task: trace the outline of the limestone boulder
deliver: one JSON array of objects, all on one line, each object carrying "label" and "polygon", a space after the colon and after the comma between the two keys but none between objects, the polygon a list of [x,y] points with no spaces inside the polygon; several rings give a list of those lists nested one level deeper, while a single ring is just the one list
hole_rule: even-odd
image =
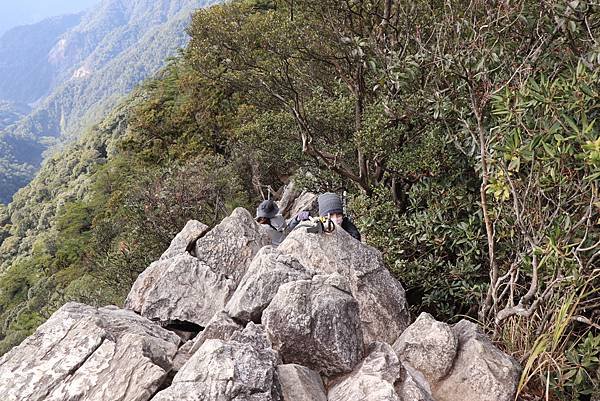
[{"label": "limestone boulder", "polygon": [[271,246],[266,246],[260,250],[250,265],[247,272],[225,309],[229,316],[244,322],[253,321],[257,323],[261,321],[262,313],[275,296],[280,286],[285,283],[304,279],[309,279],[313,276],[293,257],[281,253]]},{"label": "limestone boulder", "polygon": [[193,323],[205,327],[216,313],[222,310],[236,289],[236,283],[224,274],[214,270],[205,263],[189,254],[185,253],[171,258],[155,262],[139,276],[125,302],[125,308],[133,310],[149,319],[164,322],[180,321]]},{"label": "limestone boulder", "polygon": [[98,309],[80,304],[70,303],[64,306],[20,345],[0,358],[0,387],[4,401],[30,401],[129,400],[142,401],[149,400],[166,378],[179,344],[179,338],[174,334],[131,312],[112,307]]},{"label": "limestone boulder", "polygon": [[354,239],[342,229],[338,228],[332,233],[315,234],[307,232],[307,227],[297,227],[278,248],[280,252],[294,257],[305,267],[320,274],[326,273],[339,273],[349,280],[352,294],[359,304],[360,318],[363,328],[365,345],[378,341],[392,344],[410,323],[410,317],[405,292],[401,284],[390,273],[385,267],[381,253],[377,250]]},{"label": "limestone boulder", "polygon": [[288,401],[327,401],[325,389],[321,378],[319,374],[303,366],[293,364],[279,365],[277,371],[282,393],[283,400]]},{"label": "limestone boulder", "polygon": [[164,252],[160,258],[160,260],[168,259],[186,253],[193,249],[196,241],[209,231],[209,227],[201,222],[194,220],[190,220],[183,229],[183,230],[174,237],[168,249]]},{"label": "limestone boulder", "polygon": [[181,346],[176,355],[173,364],[173,369],[178,372],[191,357],[202,346],[204,342],[210,339],[217,339],[225,341],[229,340],[234,333],[242,331],[245,328],[240,324],[232,319],[225,312],[220,312],[215,315],[204,329],[198,336]]},{"label": "limestone boulder", "polygon": [[205,341],[193,356],[175,376],[170,387],[160,392],[154,397],[152,401],[223,401],[227,400],[252,401],[280,401],[281,397],[277,377],[278,354],[272,350],[264,332],[260,327],[250,323],[244,331],[235,335],[228,341],[212,339]]},{"label": "limestone boulder", "polygon": [[446,376],[452,367],[453,362],[456,356],[458,345],[458,340],[450,326],[442,322],[436,321],[430,314],[422,313],[413,324],[406,329],[394,344],[393,347],[402,362],[411,366],[423,374],[429,383],[436,383],[442,378]]},{"label": "limestone boulder", "polygon": [[520,375],[521,368],[517,361],[494,346],[488,338],[478,328],[475,324],[466,320],[462,320],[451,328],[458,339],[458,352],[451,371],[448,376],[432,387],[434,398],[438,401],[510,401],[514,399]]},{"label": "limestone boulder", "polygon": [[331,387],[328,393],[328,401],[403,401],[396,392],[395,383],[400,379],[403,372],[402,366],[397,356],[391,346],[382,342],[377,342],[372,344],[367,356],[353,372]]},{"label": "limestone boulder", "polygon": [[236,208],[233,213],[196,242],[195,249],[195,255],[199,260],[212,269],[214,273],[223,275],[232,280],[236,287],[244,276],[253,258],[263,246],[272,243],[265,229],[255,222],[253,216],[246,210],[242,208]]},{"label": "limestone boulder", "polygon": [[160,285],[160,280],[163,273],[173,262],[167,259],[153,262],[140,274],[134,283],[128,295],[124,304],[124,308],[140,313],[146,302],[148,293],[157,286]]},{"label": "limestone boulder", "polygon": [[274,349],[279,351],[284,362],[302,365],[328,376],[351,371],[363,356],[363,340],[357,303],[349,291],[347,280],[339,275],[325,276],[319,275],[310,280],[300,280],[282,285],[269,306],[263,313],[263,322]]}]

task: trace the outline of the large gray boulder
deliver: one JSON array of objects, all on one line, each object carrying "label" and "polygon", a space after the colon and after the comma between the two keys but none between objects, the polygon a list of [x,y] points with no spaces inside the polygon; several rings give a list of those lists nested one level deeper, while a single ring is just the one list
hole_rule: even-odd
[{"label": "large gray boulder", "polygon": [[98,309],[80,304],[70,303],[64,306],[19,346],[14,348],[0,359],[0,386],[3,401],[87,401],[122,400],[148,401],[166,378],[179,343],[178,337],[130,311],[124,311],[112,306]]},{"label": "large gray boulder", "polygon": [[432,386],[434,398],[438,401],[510,401],[514,399],[520,375],[521,368],[518,362],[495,347],[487,337],[482,333],[474,323],[463,320],[451,328],[458,338],[458,351],[452,370],[447,377],[440,382]]},{"label": "large gray boulder", "polygon": [[342,380],[331,387],[328,393],[328,401],[403,401],[396,392],[395,385],[396,381],[400,379],[403,372],[402,366],[397,356],[391,346],[384,343],[376,342],[371,345],[368,355],[354,371]]},{"label": "large gray boulder", "polygon": [[193,323],[204,327],[216,313],[222,310],[236,289],[236,283],[224,274],[214,270],[203,262],[186,253],[171,258],[155,262],[139,276],[125,302],[125,308],[133,310],[149,319],[164,322],[180,321]]},{"label": "large gray boulder", "polygon": [[226,306],[225,310],[229,316],[245,322],[252,321],[259,323],[261,319],[263,310],[268,306],[282,284],[303,279],[309,279],[313,276],[294,258],[281,253],[271,246],[267,246],[261,249],[252,262],[236,291]]},{"label": "large gray boulder", "polygon": [[163,254],[159,260],[154,262],[143,272],[139,275],[132,288],[125,303],[125,308],[141,313],[147,300],[147,294],[158,287],[167,283],[160,283],[163,273],[174,263],[168,260],[178,256],[182,256],[188,254],[188,250],[195,241],[207,232],[208,226],[195,220],[190,220],[183,229],[172,241],[170,246]]},{"label": "large gray boulder", "polygon": [[351,371],[363,356],[363,341],[357,302],[349,292],[347,280],[337,274],[330,276],[316,276],[311,280],[301,280],[281,285],[269,307],[263,312],[263,322],[274,348],[279,351],[285,363],[293,363],[302,365],[328,376]]},{"label": "large gray boulder", "polygon": [[255,222],[252,215],[246,210],[242,208],[236,208],[232,214],[196,242],[195,251],[196,257],[216,273],[224,275],[232,280],[237,287],[254,257],[263,246],[271,244],[271,240],[266,231]]},{"label": "large gray boulder", "polygon": [[458,344],[458,340],[449,325],[435,320],[430,314],[422,313],[413,324],[406,329],[394,344],[393,347],[402,362],[411,366],[423,374],[430,383],[435,383],[447,375],[451,368],[457,352]]},{"label": "large gray boulder", "polygon": [[182,367],[203,344],[206,341],[210,339],[217,339],[225,341],[229,340],[235,333],[240,332],[245,328],[242,325],[232,319],[225,312],[220,312],[215,315],[201,333],[194,339],[186,342],[178,351],[173,362],[173,369],[178,372]]},{"label": "large gray boulder", "polygon": [[160,260],[164,260],[186,253],[194,247],[196,241],[209,231],[209,226],[195,220],[190,220],[183,229],[183,230],[174,237],[168,249],[164,252],[160,258]]},{"label": "large gray boulder", "polygon": [[224,401],[228,400],[245,401],[277,401],[281,400],[276,370],[278,361],[277,353],[272,350],[268,341],[261,328],[252,323],[241,333],[237,333],[228,341],[212,339],[204,342],[200,348],[175,376],[170,387],[160,392],[154,397],[152,401]]},{"label": "large gray boulder", "polygon": [[321,378],[319,374],[305,367],[294,364],[279,365],[277,371],[282,393],[283,400],[288,401],[327,401],[325,389]]},{"label": "large gray boulder", "polygon": [[342,229],[338,228],[333,233],[314,234],[308,233],[306,227],[299,227],[291,233],[277,249],[281,252],[293,256],[305,267],[319,273],[340,273],[349,280],[353,296],[358,301],[365,342],[366,346],[375,341],[380,341],[392,344],[410,323],[410,317],[404,289],[400,283],[391,275],[384,265],[381,253],[374,248],[361,243],[353,238]]}]

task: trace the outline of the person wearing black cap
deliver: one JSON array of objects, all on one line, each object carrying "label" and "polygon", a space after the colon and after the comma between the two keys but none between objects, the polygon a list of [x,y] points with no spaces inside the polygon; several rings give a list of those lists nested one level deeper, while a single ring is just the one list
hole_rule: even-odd
[{"label": "person wearing black cap", "polygon": [[361,242],[361,236],[359,231],[356,226],[352,223],[348,217],[344,216],[343,205],[341,198],[335,193],[328,192],[320,195],[318,198],[319,212],[320,217],[327,217],[336,223],[336,225],[341,227],[353,237]]},{"label": "person wearing black cap", "polygon": [[281,214],[279,214],[279,209],[276,203],[271,200],[266,200],[261,202],[257,209],[256,216],[256,221],[267,229],[269,235],[273,246],[277,246],[284,240],[287,233],[286,230],[287,226],[285,220]]}]

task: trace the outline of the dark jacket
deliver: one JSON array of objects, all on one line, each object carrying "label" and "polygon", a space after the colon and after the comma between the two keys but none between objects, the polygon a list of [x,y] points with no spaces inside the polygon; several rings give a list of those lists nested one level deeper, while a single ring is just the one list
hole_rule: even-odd
[{"label": "dark jacket", "polygon": [[359,231],[349,218],[345,217],[344,216],[342,223],[342,228],[353,237],[359,241],[361,241],[361,236]]}]

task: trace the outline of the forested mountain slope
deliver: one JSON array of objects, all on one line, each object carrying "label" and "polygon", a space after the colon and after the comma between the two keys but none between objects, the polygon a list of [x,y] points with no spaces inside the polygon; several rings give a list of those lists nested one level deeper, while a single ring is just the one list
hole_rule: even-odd
[{"label": "forested mountain slope", "polygon": [[17,122],[31,111],[30,107],[24,104],[5,101],[0,101],[0,131],[11,125],[15,124]]},{"label": "forested mountain slope", "polygon": [[[12,153],[4,153],[0,156],[8,167],[0,179],[14,184],[0,188],[0,202],[7,202],[15,191],[33,177],[29,174],[12,176],[10,165],[15,165],[15,170],[25,167],[29,171],[36,171],[41,160],[41,150],[60,141],[75,138],[83,128],[96,122],[140,81],[156,72],[187,40],[185,30],[192,11],[211,2],[204,0],[163,0],[159,1],[139,0],[134,1],[114,0],[106,0],[82,17],[79,23],[58,37],[52,47],[40,55],[50,70],[43,84],[52,88],[27,117],[0,133],[0,142],[4,142],[3,149],[17,149]],[[21,69],[30,61],[20,63],[16,60],[10,71]],[[0,77],[0,81],[9,81],[11,73]],[[33,92],[22,89],[28,94]],[[35,100],[30,97],[27,101]]]}]

